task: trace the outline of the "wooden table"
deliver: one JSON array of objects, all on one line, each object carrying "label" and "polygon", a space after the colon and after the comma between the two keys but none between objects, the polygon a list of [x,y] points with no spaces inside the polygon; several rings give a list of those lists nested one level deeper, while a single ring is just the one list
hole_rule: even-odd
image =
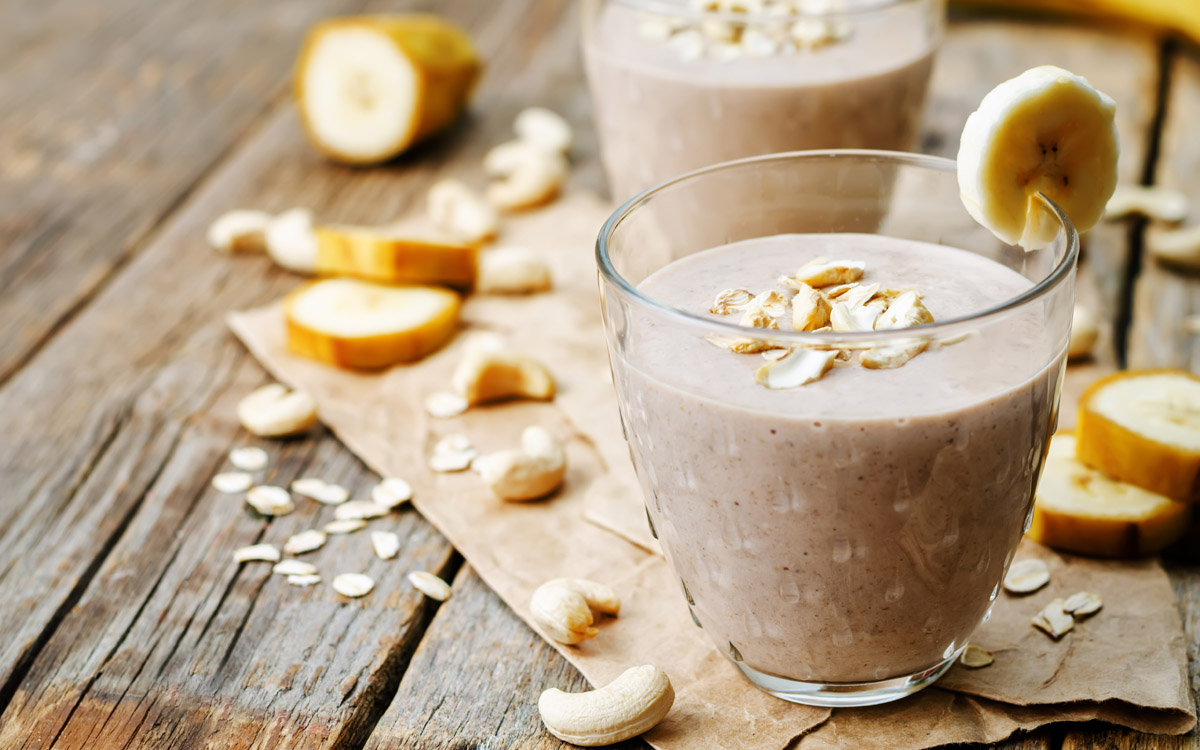
[{"label": "wooden table", "polygon": [[[571,117],[580,133],[572,180],[581,188],[604,189],[578,56],[577,5],[569,0],[444,0],[440,2],[177,0],[13,0],[0,10],[0,567],[0,747],[560,748],[541,728],[534,702],[544,686],[582,689],[584,680],[504,607],[433,528],[411,509],[401,514],[402,551],[366,607],[344,607],[329,599],[261,597],[266,576],[234,565],[230,551],[261,536],[263,523],[234,512],[208,485],[231,447],[253,442],[232,417],[236,400],[267,378],[222,324],[224,313],[274,300],[296,282],[262,258],[221,258],[204,245],[204,228],[222,210],[314,206],[325,220],[382,223],[412,207],[435,176],[475,171],[483,149],[508,137],[513,114],[531,103],[545,104]],[[490,63],[472,115],[459,129],[391,165],[373,170],[345,169],[320,160],[303,142],[287,92],[290,65],[307,24],[325,15],[399,6],[434,9],[470,28]],[[993,84],[1035,64],[1052,61],[1087,75],[1119,101],[1124,181],[1176,184],[1200,204],[1200,52],[1129,30],[972,16],[954,19],[937,67],[922,150],[953,156],[963,119]],[[1200,305],[1200,283],[1142,257],[1142,223],[1105,224],[1089,236],[1079,294],[1110,323],[1094,362],[1071,369],[1071,389],[1124,360],[1131,366],[1200,366],[1200,348],[1182,324]],[[280,485],[311,470],[361,492],[375,480],[328,432],[306,438],[272,443],[269,480]],[[1160,739],[1100,726],[1054,727],[1004,744],[1009,748],[1200,748],[1198,736]],[[1191,645],[1193,686],[1200,682],[1200,566],[1177,561],[1171,567]],[[429,569],[455,580],[455,597],[440,607],[398,583],[404,570]]]}]

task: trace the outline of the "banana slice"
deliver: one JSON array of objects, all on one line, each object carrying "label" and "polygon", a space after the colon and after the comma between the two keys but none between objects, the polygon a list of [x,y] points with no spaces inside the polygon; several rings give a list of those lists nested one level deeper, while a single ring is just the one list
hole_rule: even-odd
[{"label": "banana slice", "polygon": [[285,302],[288,346],[295,353],[340,367],[354,369],[376,369],[421,358],[443,345],[456,332],[461,302],[456,294],[443,288],[414,286],[386,286],[349,279],[327,279],[309,284],[288,296]]},{"label": "banana slice", "polygon": [[318,273],[329,275],[346,275],[389,283],[406,284],[441,284],[466,289],[473,287],[478,269],[477,247],[447,238],[423,237],[407,232],[400,234],[378,228],[343,226],[323,226],[316,228],[317,251],[316,266]]},{"label": "banana slice", "polygon": [[968,117],[959,146],[957,172],[962,202],[973,218],[1005,242],[1034,250],[1049,243],[1057,233],[1057,221],[1035,194],[1044,193],[1066,212],[1079,232],[1088,230],[1100,219],[1117,183],[1118,137],[1115,122],[1115,101],[1090,86],[1086,79],[1054,66],[1039,66],[1001,84],[984,97],[978,109]]},{"label": "banana slice", "polygon": [[1080,462],[1076,457],[1076,437],[1059,433],[1052,439],[1047,458],[1037,489],[1033,520],[1028,534],[1034,541],[1063,550],[1084,554],[1114,557],[1142,556],[1160,551],[1181,538],[1188,528],[1191,506],[1110,478],[1103,473]]},{"label": "banana slice", "polygon": [[1184,371],[1168,369],[1120,372],[1097,381],[1086,390],[1080,400],[1077,427],[1079,459],[1115,478],[1177,500],[1200,500],[1200,379]]},{"label": "banana slice", "polygon": [[374,164],[391,159],[422,139],[448,126],[465,108],[482,65],[467,32],[435,16],[415,14],[345,17],[323,21],[310,28],[296,65],[293,93],[307,134],[315,147],[336,161],[359,165]]}]

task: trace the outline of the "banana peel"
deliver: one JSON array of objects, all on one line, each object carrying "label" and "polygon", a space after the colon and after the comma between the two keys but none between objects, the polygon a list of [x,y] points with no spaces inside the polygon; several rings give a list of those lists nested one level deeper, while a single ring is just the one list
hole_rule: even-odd
[{"label": "banana peel", "polygon": [[1200,44],[1200,3],[1195,0],[952,0],[955,5],[962,7],[980,7],[1037,12],[1048,12],[1118,22],[1134,22],[1156,30],[1177,33]]}]

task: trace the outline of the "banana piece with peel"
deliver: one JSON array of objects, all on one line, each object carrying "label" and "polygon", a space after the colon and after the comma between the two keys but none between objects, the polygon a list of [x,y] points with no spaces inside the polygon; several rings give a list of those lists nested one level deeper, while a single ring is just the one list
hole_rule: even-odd
[{"label": "banana piece with peel", "polygon": [[1033,518],[1028,534],[1035,541],[1059,549],[1076,553],[1109,557],[1135,557],[1157,553],[1182,537],[1187,530],[1190,517],[1190,505],[1111,478],[1078,460],[1076,456],[1076,438],[1068,434],[1058,434],[1052,440],[1037,490]]},{"label": "banana piece with peel", "polygon": [[306,134],[314,147],[335,161],[356,165],[371,165],[389,160],[423,139],[449,126],[466,107],[483,65],[469,36],[464,30],[436,16],[424,14],[392,14],[332,18],[316,24],[309,30],[295,67],[293,93]]},{"label": "banana piece with peel", "polygon": [[387,286],[351,279],[328,279],[309,284],[289,295],[284,302],[288,347],[294,353],[343,368],[354,369],[378,369],[419,359],[441,347],[457,330],[461,303],[457,294],[443,288],[418,286]]},{"label": "banana piece with peel", "polygon": [[1164,369],[1120,372],[1097,381],[1086,390],[1080,400],[1077,424],[1077,454],[1080,460],[1114,478],[1179,501],[1200,500],[1200,378],[1181,370]]},{"label": "banana piece with peel", "polygon": [[1005,242],[1032,250],[1047,246],[1059,230],[1059,222],[1038,194],[1045,195],[1063,210],[1080,233],[1089,229],[1099,221],[1117,184],[1118,136],[1115,121],[1115,101],[1092,87],[1085,78],[1055,66],[1040,66],[1002,83],[985,96],[977,110],[968,117],[960,143],[957,172],[962,202],[973,218]]},{"label": "banana piece with peel", "polygon": [[315,268],[318,274],[336,276],[350,276],[394,284],[441,284],[469,291],[474,286],[478,270],[478,247],[448,237],[422,236],[412,232],[396,233],[380,228],[348,226],[319,226],[315,228],[316,242]]}]

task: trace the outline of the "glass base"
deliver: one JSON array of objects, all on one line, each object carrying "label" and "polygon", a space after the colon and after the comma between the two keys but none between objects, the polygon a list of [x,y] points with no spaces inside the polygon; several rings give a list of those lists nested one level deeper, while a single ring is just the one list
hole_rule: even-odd
[{"label": "glass base", "polygon": [[948,658],[931,668],[912,674],[878,681],[855,683],[825,683],[797,681],[760,672],[741,662],[733,662],[755,686],[774,696],[793,703],[826,707],[854,707],[876,705],[895,701],[917,692],[933,683],[950,668],[963,651],[965,645]]}]

